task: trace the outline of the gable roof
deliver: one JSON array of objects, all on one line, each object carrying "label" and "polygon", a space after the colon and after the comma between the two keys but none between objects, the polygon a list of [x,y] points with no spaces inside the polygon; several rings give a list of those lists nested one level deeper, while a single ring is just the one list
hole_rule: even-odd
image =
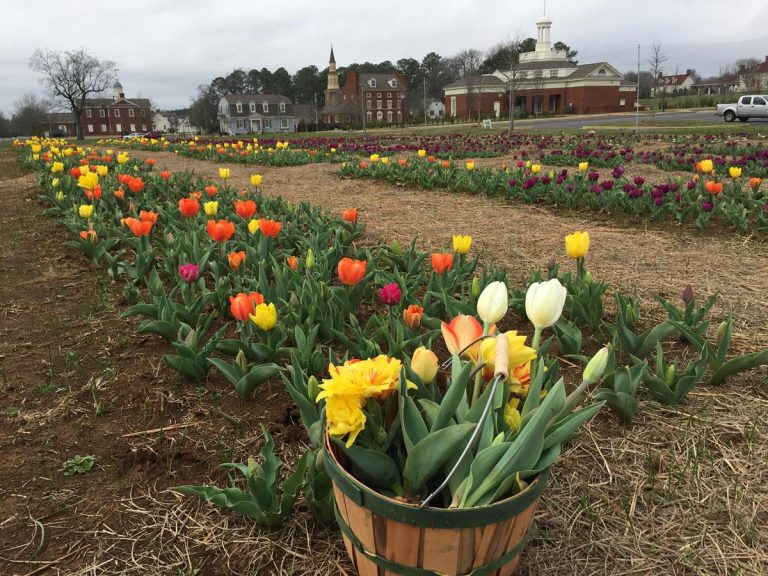
[{"label": "gable roof", "polygon": [[475,88],[490,87],[502,87],[506,84],[496,76],[488,74],[490,75],[475,76],[471,76],[467,78],[463,78],[443,87],[443,90],[446,90],[456,88],[464,88],[468,86]]},{"label": "gable roof", "polygon": [[94,98],[85,100],[85,106],[90,107],[126,107],[135,106],[143,108],[151,108],[150,100],[145,98],[123,98],[116,100],[109,98]]},{"label": "gable roof", "polygon": [[60,124],[75,123],[75,117],[73,113],[69,112],[65,112],[63,113],[49,113],[45,115],[43,120],[41,120],[41,124]]},{"label": "gable roof", "polygon": [[688,78],[692,76],[692,73],[688,72],[682,74],[663,76],[659,77],[658,82],[659,86],[678,86],[683,84]]},{"label": "gable roof", "polygon": [[[375,74],[360,74],[359,77],[365,91],[367,89],[369,90],[374,88],[370,86],[370,81],[374,79],[376,84],[375,89],[379,90],[386,87],[388,90],[401,91],[405,91],[404,80],[396,73],[384,74],[377,73]],[[394,80],[396,82],[396,86],[391,86],[390,82]]]},{"label": "gable roof", "polygon": [[584,64],[576,66],[574,72],[566,77],[568,80],[588,77],[597,71],[601,68],[607,69],[616,77],[623,78],[622,74],[612,66],[606,62],[598,62],[596,63]]}]

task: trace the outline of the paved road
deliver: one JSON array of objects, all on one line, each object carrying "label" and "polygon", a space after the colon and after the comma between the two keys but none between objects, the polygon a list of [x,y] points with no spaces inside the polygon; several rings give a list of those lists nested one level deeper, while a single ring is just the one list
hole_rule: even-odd
[{"label": "paved road", "polygon": [[[515,125],[521,128],[566,129],[581,128],[585,126],[616,125],[626,125],[633,128],[635,124],[635,116],[631,114],[606,114],[599,115],[542,119],[516,120]],[[704,126],[720,126],[726,124],[722,118],[715,116],[711,110],[700,110],[696,111],[676,111],[651,114],[644,112],[640,114],[640,127],[646,124],[677,126],[689,126],[693,124]],[[751,120],[743,126],[753,125],[768,128],[768,118],[759,120]],[[494,123],[494,127],[501,124]]]}]

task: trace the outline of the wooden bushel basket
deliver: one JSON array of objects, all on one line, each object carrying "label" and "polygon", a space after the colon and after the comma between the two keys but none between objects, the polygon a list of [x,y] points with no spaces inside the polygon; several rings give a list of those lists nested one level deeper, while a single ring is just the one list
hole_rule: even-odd
[{"label": "wooden bushel basket", "polygon": [[515,496],[489,506],[463,509],[422,508],[402,503],[377,493],[361,483],[346,471],[340,462],[345,460],[344,455],[326,437],[325,466],[333,482],[337,519],[348,554],[360,576],[507,576],[512,574],[519,561],[540,495],[548,479],[548,471],[544,471],[523,491]]}]

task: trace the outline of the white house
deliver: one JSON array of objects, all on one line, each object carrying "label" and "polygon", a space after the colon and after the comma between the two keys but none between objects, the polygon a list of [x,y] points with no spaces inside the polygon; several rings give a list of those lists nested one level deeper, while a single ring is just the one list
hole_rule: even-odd
[{"label": "white house", "polygon": [[445,115],[445,107],[444,103],[439,100],[435,98],[426,98],[426,104],[427,116],[432,119],[441,117]]}]

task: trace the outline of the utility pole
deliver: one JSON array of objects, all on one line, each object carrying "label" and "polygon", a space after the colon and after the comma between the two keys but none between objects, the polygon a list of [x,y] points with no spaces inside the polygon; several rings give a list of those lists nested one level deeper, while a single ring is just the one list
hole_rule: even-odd
[{"label": "utility pole", "polygon": [[319,131],[318,115],[317,100],[317,94],[315,91],[314,96],[314,101],[315,121],[315,132]]},{"label": "utility pole", "polygon": [[640,45],[638,42],[637,51],[637,76],[636,99],[635,105],[636,109],[636,135],[639,134],[639,127],[640,91]]},{"label": "utility pole", "polygon": [[426,93],[426,75],[424,75],[423,78],[423,97],[424,119],[424,128],[425,134],[426,136],[427,128],[427,116]]},{"label": "utility pole", "polygon": [[367,138],[366,113],[364,106],[364,97],[362,83],[362,78],[360,77],[358,84],[359,88],[361,116],[364,134],[364,138]]}]

